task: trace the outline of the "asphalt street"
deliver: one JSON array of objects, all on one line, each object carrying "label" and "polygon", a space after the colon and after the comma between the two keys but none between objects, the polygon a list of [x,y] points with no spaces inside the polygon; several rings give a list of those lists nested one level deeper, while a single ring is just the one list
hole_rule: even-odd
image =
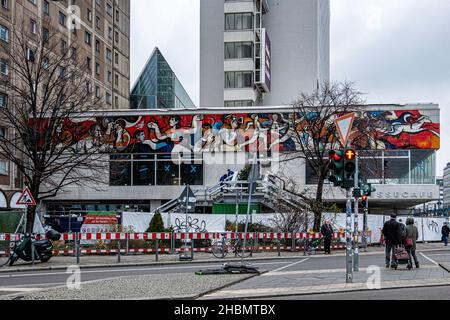
[{"label": "asphalt street", "polygon": [[[200,270],[221,268],[222,264],[215,264],[209,263],[207,264],[177,265],[163,266],[133,267],[126,267],[85,269],[81,270],[81,280],[82,282],[123,277],[162,274],[180,274],[187,273],[192,274]],[[4,295],[19,292],[26,292],[38,288],[54,287],[58,286],[65,285],[69,275],[63,270],[56,270],[52,271],[15,272],[7,273],[0,273],[0,295]],[[291,259],[293,260],[255,261],[252,264],[260,269],[269,271],[274,270],[280,267],[288,265],[299,259]]]},{"label": "asphalt street", "polygon": [[[83,269],[81,272],[81,282],[132,276],[179,274],[192,274],[197,271],[201,270],[218,268],[222,265],[218,260],[218,263],[212,263],[181,265],[134,267],[114,267],[94,269]],[[41,271],[0,273],[0,295],[7,295],[15,293],[32,291],[37,288],[41,288],[61,286],[65,284],[69,276],[64,270],[54,270],[52,271]],[[334,269],[341,269],[345,268],[345,256],[341,255],[333,255],[329,256],[317,255],[318,256],[300,257],[291,259],[275,260],[267,261],[269,260],[252,261],[252,264],[264,271],[274,272],[282,277],[284,273],[299,271],[322,271]],[[432,266],[436,266],[440,263],[445,263],[450,264],[450,251],[434,251],[432,252],[423,252],[418,255],[422,267],[426,268]],[[384,253],[377,253],[360,254],[360,268],[363,269],[374,265],[384,268]],[[245,287],[246,281],[241,283],[241,287]],[[307,278],[307,272],[302,276]],[[439,292],[438,288],[433,292]],[[333,295],[328,295],[332,299]]]}]

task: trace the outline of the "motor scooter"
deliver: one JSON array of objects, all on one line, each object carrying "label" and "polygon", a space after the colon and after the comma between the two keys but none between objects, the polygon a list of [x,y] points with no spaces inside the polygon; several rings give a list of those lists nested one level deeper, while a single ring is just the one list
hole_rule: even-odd
[{"label": "motor scooter", "polygon": [[[57,241],[61,238],[61,234],[54,230],[50,229],[46,233],[48,240],[36,240],[35,236],[29,234],[25,234],[20,240],[15,242],[11,242],[10,248],[12,253],[7,263],[11,266],[20,258],[21,259],[28,262],[35,260],[39,260],[44,263],[49,261],[53,254],[53,246],[51,241]],[[33,258],[32,251],[32,247],[34,250],[34,256]]]}]

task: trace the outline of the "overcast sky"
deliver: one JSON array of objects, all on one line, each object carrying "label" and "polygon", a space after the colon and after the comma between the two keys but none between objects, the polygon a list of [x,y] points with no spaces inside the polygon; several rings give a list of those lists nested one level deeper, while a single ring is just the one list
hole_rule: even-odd
[{"label": "overcast sky", "polygon": [[[450,161],[450,135],[446,125],[450,118],[450,0],[331,0],[331,79],[339,81],[346,80],[355,81],[359,90],[366,93],[367,103],[425,103],[432,102],[440,104],[442,129],[441,150],[438,154],[438,175],[442,175],[442,171],[446,163]],[[133,84],[155,46],[159,47],[196,105],[199,99],[198,85],[199,79],[199,5],[198,0],[131,0],[132,5],[131,54],[131,80]]]}]

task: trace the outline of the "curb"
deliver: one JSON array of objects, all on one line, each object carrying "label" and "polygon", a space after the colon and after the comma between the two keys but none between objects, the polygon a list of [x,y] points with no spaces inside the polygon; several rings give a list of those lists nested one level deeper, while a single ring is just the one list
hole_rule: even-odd
[{"label": "curb", "polygon": [[294,293],[290,293],[275,295],[271,294],[250,296],[246,297],[226,297],[220,296],[216,298],[215,297],[204,299],[207,300],[212,300],[210,301],[219,300],[255,300],[264,298],[264,299],[268,298],[275,299],[279,297],[309,296],[321,295],[336,294],[340,293],[363,292],[378,291],[389,290],[410,289],[415,288],[438,287],[448,287],[450,283],[438,284],[430,284],[422,283],[414,284],[409,285],[391,285],[387,284],[387,286],[380,289],[365,289],[361,288],[335,289],[331,289],[327,291],[315,291]]},{"label": "curb", "polygon": [[[187,262],[177,261],[158,262],[138,263],[105,264],[87,265],[79,265],[80,269],[88,269],[111,268],[139,267],[148,266],[154,266],[177,265],[185,265],[208,264],[223,264],[229,262],[239,262],[242,260],[239,258],[235,259],[217,260],[199,260]],[[33,271],[46,271],[65,270],[71,265],[66,265],[64,266],[34,267],[35,268],[5,268],[7,269],[0,268],[0,274],[3,273],[26,272]],[[290,260],[303,259],[305,256],[297,256],[293,257],[274,257],[258,258],[246,259],[247,262],[255,261],[278,260]]]}]

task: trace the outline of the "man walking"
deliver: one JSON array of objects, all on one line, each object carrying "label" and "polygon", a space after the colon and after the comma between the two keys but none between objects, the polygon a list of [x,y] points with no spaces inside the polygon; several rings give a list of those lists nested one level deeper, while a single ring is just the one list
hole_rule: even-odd
[{"label": "man walking", "polygon": [[448,226],[448,222],[444,222],[444,224],[442,228],[442,241],[443,241],[445,246],[448,246],[448,242],[450,233],[450,227]]},{"label": "man walking", "polygon": [[389,268],[391,265],[391,256],[392,258],[392,267],[394,267],[398,264],[395,258],[394,251],[397,245],[400,244],[401,238],[401,229],[400,224],[396,221],[397,215],[392,213],[390,220],[385,223],[382,232],[384,236],[386,245],[386,259],[385,257],[386,268]]},{"label": "man walking", "polygon": [[325,245],[324,243],[324,248],[325,254],[331,254],[331,244],[334,232],[332,225],[330,220],[326,220],[324,224],[321,228],[321,233],[324,239]]}]

